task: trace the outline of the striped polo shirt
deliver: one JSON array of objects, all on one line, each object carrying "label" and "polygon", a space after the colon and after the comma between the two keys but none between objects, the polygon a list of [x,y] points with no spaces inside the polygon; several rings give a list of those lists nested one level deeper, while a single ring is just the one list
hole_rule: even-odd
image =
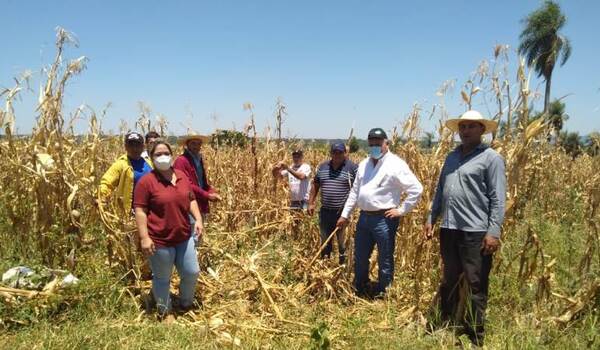
[{"label": "striped polo shirt", "polygon": [[356,176],[357,169],[357,165],[351,161],[347,159],[338,170],[332,168],[331,161],[327,161],[320,164],[315,175],[314,182],[320,187],[321,193],[321,203],[323,208],[330,209],[342,209],[344,205]]}]

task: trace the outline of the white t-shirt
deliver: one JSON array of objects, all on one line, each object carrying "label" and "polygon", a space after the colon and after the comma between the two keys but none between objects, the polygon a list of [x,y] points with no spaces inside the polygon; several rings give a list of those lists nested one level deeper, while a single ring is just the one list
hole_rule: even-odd
[{"label": "white t-shirt", "polygon": [[282,176],[287,176],[288,178],[290,190],[291,201],[308,201],[309,197],[310,187],[310,182],[309,178],[311,173],[311,169],[308,164],[304,163],[298,167],[294,166],[290,167],[295,171],[306,175],[306,179],[300,180],[294,176],[286,170],[282,170],[281,173]]}]

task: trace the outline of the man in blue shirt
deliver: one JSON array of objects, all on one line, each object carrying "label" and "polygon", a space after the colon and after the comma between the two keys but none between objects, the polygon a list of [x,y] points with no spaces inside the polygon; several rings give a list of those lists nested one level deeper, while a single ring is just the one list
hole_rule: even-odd
[{"label": "man in blue shirt", "polygon": [[[496,130],[498,123],[483,118],[478,111],[468,111],[459,118],[448,120],[446,126],[459,134],[462,143],[448,155],[441,171],[430,214],[424,228],[426,237],[431,239],[435,222],[441,217],[440,248],[443,264],[443,277],[440,287],[440,308],[442,320],[446,322],[460,318],[463,322],[465,332],[476,346],[483,346],[484,332],[484,319],[488,296],[489,275],[492,264],[492,255],[500,245],[500,233],[504,217],[506,190],[506,180],[504,160],[501,155],[482,142],[482,135]],[[456,315],[459,302],[458,284],[461,273],[469,286],[466,315]]]},{"label": "man in blue shirt", "polygon": [[[333,143],[330,151],[331,159],[320,164],[315,175],[311,189],[308,204],[308,212],[310,216],[314,213],[317,194],[321,189],[321,207],[319,215],[321,243],[322,245],[336,228],[336,224],[342,212],[344,205],[356,176],[357,165],[347,158],[346,146],[342,143]],[[345,240],[344,229],[340,228],[336,234],[337,238],[340,264],[345,264]],[[321,253],[321,257],[329,257],[332,251],[333,245],[333,240],[330,240]]]}]

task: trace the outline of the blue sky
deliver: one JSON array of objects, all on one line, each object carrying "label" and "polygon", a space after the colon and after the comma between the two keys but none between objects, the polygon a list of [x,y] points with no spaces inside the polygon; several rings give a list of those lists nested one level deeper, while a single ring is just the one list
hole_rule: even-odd
[{"label": "blue sky", "polygon": [[[168,117],[172,134],[181,134],[187,122],[197,131],[208,134],[216,127],[241,129],[248,120],[248,113],[241,108],[244,102],[252,102],[255,106],[258,128],[262,130],[274,120],[273,113],[276,99],[280,96],[289,108],[284,130],[287,136],[346,138],[351,126],[360,138],[374,125],[389,130],[406,116],[416,101],[428,109],[439,100],[434,94],[444,80],[458,79],[457,85],[447,102],[450,113],[458,115],[465,110],[460,98],[460,86],[482,59],[489,59],[496,44],[509,44],[514,52],[522,26],[520,20],[539,5],[539,1],[512,0],[508,1],[251,1],[47,1],[1,0],[0,30],[3,34],[0,62],[0,87],[12,87],[12,78],[28,68],[33,71],[37,90],[40,68],[54,57],[55,26],[61,26],[75,33],[81,46],[67,50],[66,57],[88,56],[90,60],[86,71],[71,82],[67,89],[65,109],[71,111],[84,102],[99,111],[110,101],[112,106],[103,122],[104,130],[117,131],[121,118],[133,125],[138,112],[138,101],[144,101],[156,112]],[[572,40],[573,55],[564,67],[557,68],[553,77],[553,97],[564,96],[570,118],[565,128],[585,134],[600,129],[600,41],[599,0],[559,1],[569,19],[563,33]],[[24,93],[16,106],[18,132],[29,132],[34,122],[35,93]],[[434,121],[424,120],[422,126],[427,131],[434,130]],[[532,85],[543,91],[543,84],[534,78]],[[78,130],[85,130],[85,122],[80,122]]]}]

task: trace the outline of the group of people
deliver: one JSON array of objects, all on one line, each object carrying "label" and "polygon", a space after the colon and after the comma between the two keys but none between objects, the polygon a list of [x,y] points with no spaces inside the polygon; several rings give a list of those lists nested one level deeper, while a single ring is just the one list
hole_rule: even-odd
[{"label": "group of people", "polygon": [[[276,178],[288,178],[291,199],[290,207],[294,209],[306,208],[309,216],[315,212],[317,195],[321,192],[321,207],[319,213],[319,223],[323,257],[331,256],[334,233],[337,238],[340,264],[346,263],[346,241],[344,231],[356,206],[360,209],[354,237],[354,289],[359,296],[380,297],[392,283],[394,272],[395,237],[401,217],[409,214],[419,201],[423,187],[405,161],[390,152],[388,138],[384,130],[375,127],[368,134],[369,156],[357,165],[348,159],[346,145],[339,143],[331,145],[329,160],[320,164],[311,182],[311,167],[303,162],[303,153],[299,150],[293,151],[293,165],[279,163],[272,169]],[[459,301],[459,279],[462,274],[469,287],[467,306],[462,326],[464,331],[477,346],[484,343],[484,318],[487,305],[489,278],[492,262],[492,254],[499,248],[501,228],[504,217],[506,186],[505,164],[501,155],[482,142],[482,135],[497,130],[497,122],[484,118],[478,111],[468,111],[458,118],[446,121],[446,126],[460,136],[461,143],[448,155],[440,172],[431,209],[423,228],[424,239],[432,239],[434,223],[441,220],[439,238],[443,269],[443,278],[439,289],[441,324],[453,323],[456,319]],[[373,284],[369,279],[370,256],[377,245],[378,282]]]},{"label": "group of people", "polygon": [[[395,240],[401,217],[408,215],[419,201],[423,187],[406,162],[389,150],[390,142],[383,128],[373,128],[368,133],[369,156],[357,165],[349,159],[346,145],[337,142],[330,146],[330,159],[319,164],[313,178],[311,168],[304,160],[302,150],[293,150],[291,165],[279,161],[271,170],[275,179],[288,179],[291,210],[306,210],[309,215],[315,214],[317,199],[320,195],[319,224],[323,258],[330,257],[334,248],[332,236],[336,236],[340,264],[346,264],[346,244],[345,229],[356,206],[360,210],[354,238],[354,288],[358,296],[381,297],[392,283],[394,275]],[[460,136],[461,143],[449,153],[440,172],[430,212],[423,226],[423,239],[432,239],[434,225],[440,220],[439,240],[444,274],[439,288],[440,302],[439,307],[442,321],[449,323],[455,322],[459,301],[459,279],[462,274],[469,287],[467,309],[462,320],[465,332],[475,345],[483,345],[484,321],[493,253],[499,248],[501,228],[504,217],[506,186],[505,164],[501,155],[482,142],[482,135],[497,130],[497,122],[484,118],[478,111],[468,111],[458,118],[446,121],[446,126]],[[170,309],[169,282],[174,265],[181,276],[180,301],[183,308],[191,307],[199,268],[193,241],[202,234],[209,202],[221,200],[217,192],[208,182],[200,150],[203,139],[199,135],[183,138],[184,153],[173,162],[171,146],[153,134],[146,135],[147,157],[142,156],[145,138],[133,131],[125,136],[126,155],[119,158],[103,177],[99,191],[103,199],[116,189],[119,204],[124,212],[135,216],[142,250],[149,259],[152,271],[152,291],[160,313],[168,313]],[[378,282],[369,281],[369,260],[376,245],[378,253]]]},{"label": "group of people", "polygon": [[152,294],[160,315],[167,316],[171,310],[170,285],[171,274],[175,265],[180,277],[179,296],[180,309],[185,310],[193,307],[196,281],[200,271],[195,246],[202,233],[209,210],[209,202],[222,200],[214,187],[209,184],[203,159],[201,153],[201,147],[205,138],[198,135],[187,136],[181,140],[185,151],[175,159],[170,144],[160,138],[156,132],[150,132],[144,137],[136,132],[130,132],[125,135],[124,143],[126,154],[118,158],[102,177],[98,193],[101,205],[107,202],[112,194],[117,208],[123,219],[135,218],[141,252],[148,258],[152,274]]}]

